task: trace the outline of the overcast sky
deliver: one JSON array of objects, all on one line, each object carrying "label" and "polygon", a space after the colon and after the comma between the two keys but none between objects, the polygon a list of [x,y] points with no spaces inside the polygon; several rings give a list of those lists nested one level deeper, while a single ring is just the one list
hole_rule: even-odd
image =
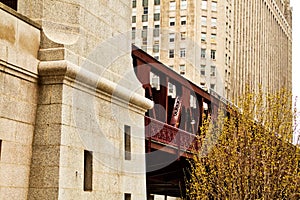
[{"label": "overcast sky", "polygon": [[[300,110],[300,85],[300,54],[299,56],[300,48],[300,42],[299,38],[300,34],[300,22],[299,24],[300,16],[300,1],[298,0],[291,0],[291,5],[293,8],[293,94],[294,96],[298,96],[298,110]],[[299,121],[300,123],[300,120],[298,120]],[[298,19],[298,23],[297,21]]]}]

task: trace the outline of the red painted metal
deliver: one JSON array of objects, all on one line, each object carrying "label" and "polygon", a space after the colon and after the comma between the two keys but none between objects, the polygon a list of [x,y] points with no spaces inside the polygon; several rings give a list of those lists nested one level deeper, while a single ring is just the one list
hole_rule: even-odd
[{"label": "red painted metal", "polygon": [[200,145],[198,139],[199,138],[195,135],[167,124],[161,122],[157,120],[147,117],[145,117],[146,133],[146,139],[152,142],[158,143],[179,149],[184,152],[188,151],[193,152],[193,151],[197,151]]}]

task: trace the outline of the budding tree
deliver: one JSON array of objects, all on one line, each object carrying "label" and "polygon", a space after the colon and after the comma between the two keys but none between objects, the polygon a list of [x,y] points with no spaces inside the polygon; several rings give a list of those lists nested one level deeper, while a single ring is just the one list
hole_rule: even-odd
[{"label": "budding tree", "polygon": [[283,89],[275,94],[256,94],[249,92],[239,102],[241,103],[236,107],[226,108],[226,112],[220,108],[219,117],[215,120],[209,119],[202,125],[200,139],[202,143],[201,151],[196,153],[196,155],[190,163],[190,167],[186,170],[186,199],[191,199],[195,200],[200,199],[232,199],[236,200],[255,199],[300,199],[300,150],[296,146],[292,145],[293,131],[293,117],[296,112],[292,110],[291,95]]}]

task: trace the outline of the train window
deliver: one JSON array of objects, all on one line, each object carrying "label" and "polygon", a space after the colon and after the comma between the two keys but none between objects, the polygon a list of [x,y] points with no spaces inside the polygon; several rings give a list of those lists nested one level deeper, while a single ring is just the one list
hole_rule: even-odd
[{"label": "train window", "polygon": [[19,1],[15,0],[0,0],[0,2],[6,5],[15,10],[17,10],[17,2]]},{"label": "train window", "polygon": [[169,82],[168,85],[168,96],[172,96],[172,98],[175,98],[176,96],[176,86],[173,84]]},{"label": "train window", "polygon": [[157,88],[155,89],[160,90],[160,79],[158,75],[157,75],[152,72],[150,72],[150,84],[152,88]]},{"label": "train window", "polygon": [[197,100],[195,96],[194,95],[190,95],[190,107],[193,108],[197,108],[196,104]]}]

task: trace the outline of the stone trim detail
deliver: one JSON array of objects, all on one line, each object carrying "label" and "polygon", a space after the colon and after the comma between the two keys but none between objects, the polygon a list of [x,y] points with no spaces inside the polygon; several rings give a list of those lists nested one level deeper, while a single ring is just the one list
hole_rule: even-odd
[{"label": "stone trim detail", "polygon": [[38,67],[38,71],[40,78],[40,82],[43,84],[58,84],[70,82],[73,83],[77,83],[85,88],[85,89],[92,90],[95,92],[104,93],[110,96],[115,103],[115,99],[116,100],[129,105],[145,112],[148,108],[149,109],[153,107],[153,102],[143,96],[136,93],[105,78],[84,69],[80,67],[65,60],[58,61],[41,61]]}]

